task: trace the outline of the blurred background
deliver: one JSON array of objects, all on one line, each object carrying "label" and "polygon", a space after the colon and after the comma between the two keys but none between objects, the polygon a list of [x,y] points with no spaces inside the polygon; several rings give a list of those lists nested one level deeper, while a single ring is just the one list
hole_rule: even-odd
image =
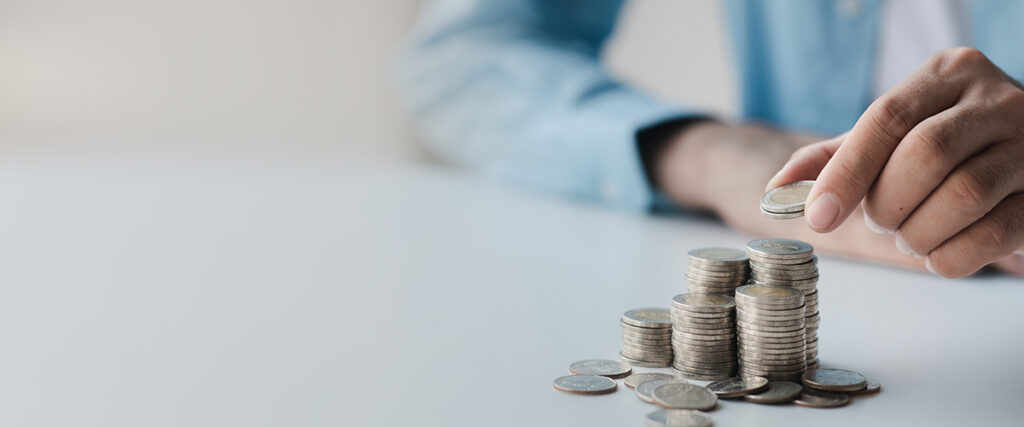
[{"label": "blurred background", "polygon": [[[0,3],[0,155],[64,156],[68,155],[189,156],[287,155],[364,156],[404,159],[423,159],[390,78],[392,60],[414,25],[420,2],[412,0],[372,2],[313,0],[184,0],[169,2],[114,0],[5,0]],[[737,104],[729,44],[725,38],[718,1],[633,0],[628,2],[604,57],[610,70],[632,85],[670,100],[681,100],[723,115],[734,114]]]}]

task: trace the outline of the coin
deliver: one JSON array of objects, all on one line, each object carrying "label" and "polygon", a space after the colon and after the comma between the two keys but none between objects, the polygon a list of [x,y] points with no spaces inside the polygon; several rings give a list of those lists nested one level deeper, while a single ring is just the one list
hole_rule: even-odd
[{"label": "coin", "polygon": [[766,212],[779,214],[800,212],[804,210],[807,197],[815,182],[806,180],[791,183],[777,187],[767,191],[762,197],[761,202],[761,209]]},{"label": "coin", "polygon": [[736,377],[718,381],[708,384],[707,388],[719,397],[736,397],[748,394],[759,392],[767,388],[769,383],[767,379],[760,377],[747,377],[745,378]]},{"label": "coin", "polygon": [[622,322],[634,326],[646,328],[661,328],[671,324],[670,313],[668,309],[662,308],[641,308],[630,310],[625,312],[622,318]]},{"label": "coin", "polygon": [[672,299],[673,303],[673,307],[683,310],[702,313],[727,313],[734,309],[736,305],[733,297],[727,295],[711,294],[687,294],[675,295]]},{"label": "coin", "polygon": [[658,410],[647,414],[645,422],[648,427],[710,427],[712,424],[710,417],[704,412],[693,410]]},{"label": "coin", "polygon": [[866,387],[860,390],[848,392],[848,394],[853,395],[864,395],[878,393],[881,388],[880,384],[876,381],[868,377]]},{"label": "coin", "polygon": [[756,284],[742,286],[736,289],[736,299],[747,301],[751,304],[762,308],[768,306],[781,309],[791,309],[803,305],[804,301],[804,293],[787,286],[776,286]]},{"label": "coin", "polygon": [[804,216],[804,211],[800,211],[792,213],[786,213],[782,214],[769,212],[762,209],[760,211],[763,216],[773,219],[779,219],[777,220],[787,219],[791,219],[800,217]]},{"label": "coin", "polygon": [[648,372],[642,373],[634,373],[624,379],[623,384],[629,388],[635,388],[639,385],[649,381],[660,380],[671,380],[674,378],[672,375],[664,373]]},{"label": "coin", "polygon": [[801,394],[803,387],[799,384],[787,381],[769,381],[767,388],[760,392],[744,396],[745,400],[752,402],[769,404],[774,403],[778,403],[789,402],[796,398]]},{"label": "coin", "polygon": [[842,406],[847,404],[851,401],[849,395],[842,393],[829,392],[806,388],[804,388],[799,397],[793,402],[801,406],[819,408],[829,408]]},{"label": "coin", "polygon": [[633,366],[653,368],[666,367],[671,365],[671,359],[667,360],[653,361],[649,361],[636,359],[625,356],[620,353],[620,360],[624,363],[626,363]]},{"label": "coin", "polygon": [[695,259],[702,261],[709,261],[717,263],[746,263],[747,259],[747,254],[743,251],[730,248],[711,247],[707,248],[700,248],[687,251],[692,263]]},{"label": "coin", "polygon": [[858,373],[851,371],[839,369],[817,369],[803,374],[802,379],[803,384],[807,386],[818,390],[839,392],[848,391],[855,391],[865,388],[867,381],[865,377]]},{"label": "coin", "polygon": [[580,375],[597,375],[612,378],[621,378],[631,374],[631,368],[627,364],[613,360],[595,359],[588,360],[578,361],[571,364],[569,368],[570,373]]},{"label": "coin", "polygon": [[649,403],[654,403],[652,394],[654,390],[662,385],[672,382],[685,382],[687,381],[674,378],[670,380],[654,380],[645,382],[637,386],[635,390],[636,394],[640,400]]},{"label": "coin", "polygon": [[717,396],[706,388],[698,385],[687,383],[668,383],[655,388],[652,394],[653,399],[656,404],[666,409],[685,409],[708,410],[714,408],[717,403]]},{"label": "coin", "polygon": [[801,241],[786,239],[770,238],[772,239],[761,239],[752,241],[747,244],[747,251],[748,258],[752,254],[761,258],[776,259],[783,259],[804,258],[812,255],[813,248],[811,245]]},{"label": "coin", "polygon": [[617,385],[615,381],[606,377],[594,375],[568,375],[556,379],[553,384],[554,388],[560,391],[577,394],[586,394],[591,395],[611,393],[616,389]]}]

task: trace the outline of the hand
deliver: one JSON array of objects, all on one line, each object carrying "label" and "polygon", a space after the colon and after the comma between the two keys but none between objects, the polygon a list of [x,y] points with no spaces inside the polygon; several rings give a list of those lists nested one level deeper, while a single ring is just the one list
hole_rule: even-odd
[{"label": "hand", "polygon": [[656,185],[676,201],[691,208],[701,208],[712,211],[721,217],[731,226],[760,237],[782,237],[803,240],[815,246],[817,252],[840,255],[910,268],[924,269],[923,261],[905,256],[894,247],[890,237],[871,233],[861,219],[849,221],[833,233],[825,234],[815,233],[798,220],[779,221],[767,218],[760,214],[760,199],[764,192],[764,184],[797,149],[818,140],[817,137],[788,133],[766,127],[749,125],[733,126],[715,122],[703,122],[689,125],[668,142],[652,166]]},{"label": "hand", "polygon": [[863,203],[864,222],[875,232],[893,235],[900,251],[925,260],[928,270],[946,277],[962,277],[990,264],[1024,276],[1024,192],[1024,89],[974,48],[957,48],[937,53],[917,70],[873,103],[848,134],[799,149],[768,185],[772,186],[803,179],[817,179],[809,195],[805,216],[810,228],[823,233],[832,232]]}]

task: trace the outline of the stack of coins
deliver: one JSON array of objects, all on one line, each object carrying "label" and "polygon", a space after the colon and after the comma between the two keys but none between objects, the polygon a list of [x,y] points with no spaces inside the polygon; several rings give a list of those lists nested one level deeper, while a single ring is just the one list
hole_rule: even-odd
[{"label": "stack of coins", "polygon": [[675,354],[673,368],[677,376],[695,380],[719,380],[734,376],[737,369],[735,315],[736,303],[732,297],[719,294],[701,294],[689,293],[675,296],[672,301],[672,322],[673,326],[672,343]]},{"label": "stack of coins", "polygon": [[771,189],[762,196],[761,203],[761,211],[762,215],[774,219],[789,219],[803,216],[805,207],[805,202],[811,189],[815,181],[799,181]]},{"label": "stack of coins", "polygon": [[740,377],[759,376],[774,380],[782,380],[793,381],[799,379],[807,367],[806,360],[804,313],[804,293],[791,287],[754,284],[738,288],[735,295],[739,369]]},{"label": "stack of coins", "polygon": [[736,287],[745,285],[749,279],[750,271],[747,254],[740,250],[728,248],[699,248],[688,252],[690,261],[686,277],[687,288],[690,293],[716,293],[733,295]]},{"label": "stack of coins", "polygon": [[818,340],[817,331],[820,324],[820,313],[818,307],[818,296],[816,285],[820,274],[816,265],[817,259],[810,244],[801,241],[785,239],[764,239],[750,242],[747,246],[747,253],[752,271],[750,283],[773,285],[789,286],[803,291],[806,308],[805,314],[806,338],[806,359],[810,370],[818,366]]},{"label": "stack of coins", "polygon": [[622,349],[620,356],[622,361],[634,366],[647,367],[666,367],[671,366],[673,359],[672,336],[672,323],[669,310],[664,308],[641,308],[627,311],[621,318],[622,338]]}]

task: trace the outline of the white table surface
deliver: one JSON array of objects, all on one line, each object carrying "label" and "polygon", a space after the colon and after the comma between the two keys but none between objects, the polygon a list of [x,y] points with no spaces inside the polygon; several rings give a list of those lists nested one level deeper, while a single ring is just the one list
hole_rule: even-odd
[{"label": "white table surface", "polygon": [[[687,249],[711,245],[741,246],[749,239],[708,220],[651,217],[497,187],[436,167],[366,161],[69,159],[65,160],[7,160],[0,168],[0,290],[0,426],[109,426],[298,426],[642,426],[644,414],[654,409],[624,387],[606,396],[578,396],[553,391],[551,384],[576,359],[615,357],[620,346],[618,320],[625,309],[668,305],[670,297],[682,292]],[[725,401],[711,415],[717,426],[786,425],[1021,425],[1024,409],[1024,280],[994,275],[951,281],[919,273],[821,257],[821,359],[825,366],[855,369],[882,382],[883,392],[834,411]]]}]

